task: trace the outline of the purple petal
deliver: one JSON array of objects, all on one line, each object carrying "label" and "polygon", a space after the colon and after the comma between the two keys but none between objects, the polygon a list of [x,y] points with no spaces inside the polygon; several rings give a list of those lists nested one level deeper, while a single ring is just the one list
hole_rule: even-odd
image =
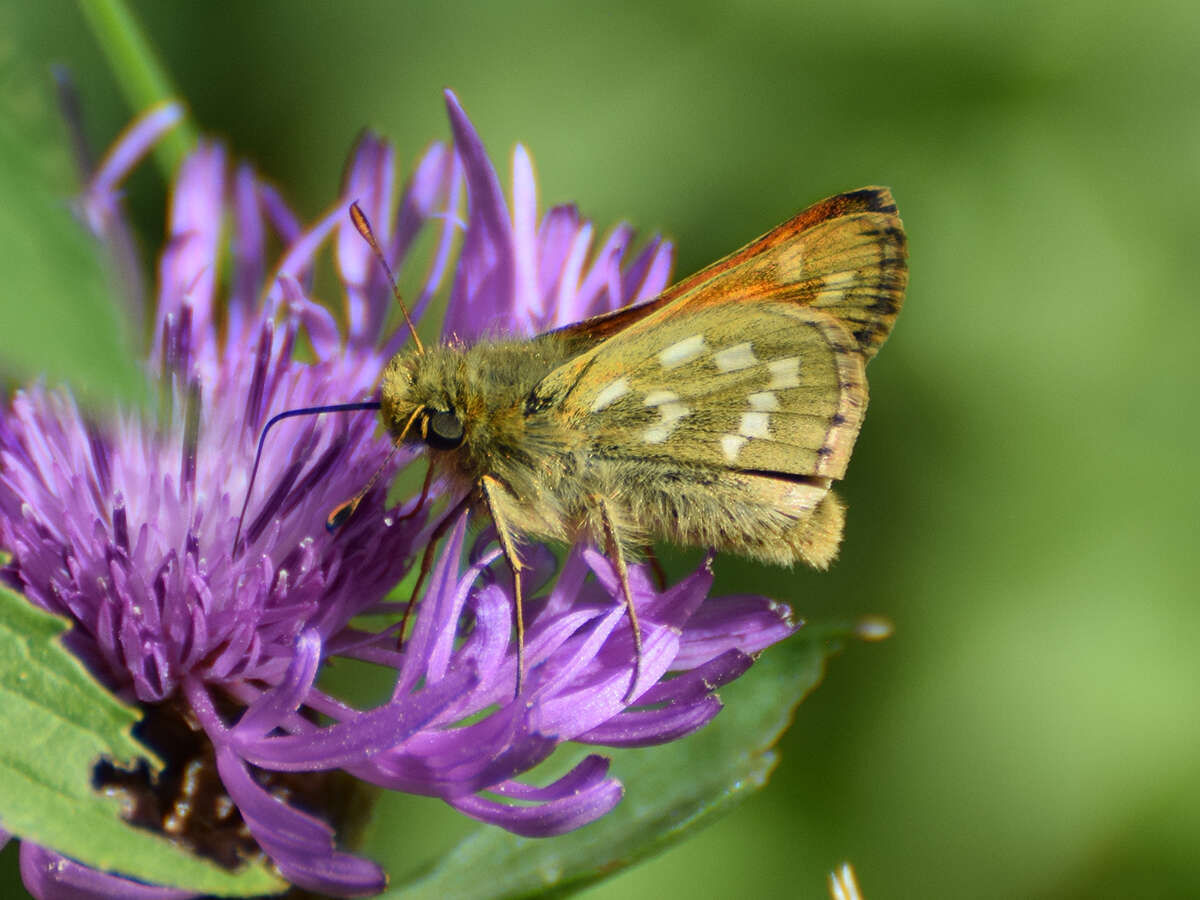
[{"label": "purple petal", "polygon": [[409,696],[365,713],[358,714],[348,721],[300,735],[243,739],[236,728],[234,733],[235,745],[242,756],[251,763],[279,771],[311,771],[353,766],[364,763],[373,755],[404,742],[427,725],[478,681],[473,671],[466,670],[453,672],[443,680]]},{"label": "purple petal", "polygon": [[261,203],[268,219],[281,239],[286,244],[290,244],[299,238],[302,231],[302,227],[298,218],[275,187],[260,181],[258,188]]},{"label": "purple petal", "polygon": [[[633,690],[629,691],[629,683],[633,670],[633,639],[622,636],[600,659],[601,667],[591,666],[588,677],[570,679],[570,683],[564,684],[561,672],[553,696],[546,696],[531,714],[532,725],[540,731],[568,738],[596,727],[624,709],[627,694],[635,698],[665,675],[670,668],[678,649],[678,635],[669,627],[654,625],[643,621],[643,641],[639,682]],[[604,631],[598,627],[595,635],[581,645],[571,664],[576,664],[592,650],[591,643]],[[606,623],[614,624],[625,616],[619,607],[613,615],[606,617]]]},{"label": "purple petal", "polygon": [[[168,244],[159,264],[159,291],[155,334],[162,334],[167,323],[175,320],[188,308],[192,325],[184,336],[197,347],[211,349],[213,305],[223,222],[223,203],[226,173],[225,151],[215,143],[202,143],[184,162],[176,182],[169,215]],[[156,362],[169,356],[170,348],[159,345],[152,360]]]},{"label": "purple petal", "polygon": [[690,734],[709,722],[722,708],[721,702],[714,696],[709,695],[693,703],[676,705],[655,710],[626,711],[602,724],[573,738],[577,742],[591,744],[601,744],[614,747],[642,747],[665,743]]},{"label": "purple petal", "polygon": [[626,272],[623,278],[623,294],[626,303],[638,303],[658,295],[668,286],[673,262],[673,244],[656,236],[647,245]]},{"label": "purple petal", "polygon": [[513,190],[514,315],[526,326],[517,330],[531,332],[535,323],[541,323],[545,320],[544,296],[539,289],[537,265],[538,238],[537,233],[537,198],[536,181],[530,156],[525,147],[518,143],[513,154],[512,178]]},{"label": "purple petal", "polygon": [[565,324],[619,307],[623,302],[620,263],[634,232],[629,226],[621,224],[611,232],[602,248],[596,253],[593,263],[580,285],[573,307],[578,310],[578,315],[572,319],[565,318],[565,310],[571,307],[565,306],[558,311],[557,318],[560,324]]},{"label": "purple petal", "polygon": [[349,769],[359,777],[384,787],[445,798],[462,796],[482,790],[540,763],[549,757],[559,743],[555,738],[531,733],[520,706],[511,704],[477,722],[450,730],[428,730],[416,735],[402,746],[373,758],[368,765]]},{"label": "purple petal", "polygon": [[218,746],[216,760],[221,779],[255,839],[270,856],[285,878],[299,887],[340,897],[364,896],[379,892],[386,885],[386,876],[376,864],[368,860],[337,851],[334,847],[332,830],[325,823],[294,808],[267,793],[250,775],[247,769],[230,748]]},{"label": "purple petal", "polygon": [[288,668],[286,677],[248,707],[233,730],[235,737],[248,741],[262,737],[278,726],[285,716],[298,708],[314,683],[322,656],[323,643],[318,632],[312,628],[304,630],[296,642],[293,655]]},{"label": "purple petal", "polygon": [[585,585],[591,570],[583,554],[583,546],[576,545],[563,563],[557,579],[542,614],[546,616],[556,615],[577,604],[584,598]]},{"label": "purple petal", "polygon": [[[680,630],[706,599],[712,582],[712,572],[707,562],[694,573],[662,593],[658,593],[651,585],[644,566],[631,567],[629,571],[630,586],[636,602],[643,598],[638,605],[640,615]],[[607,558],[590,547],[584,550],[584,556],[598,580],[613,597],[621,596],[621,589],[615,567]],[[641,603],[646,603],[646,609],[642,609]]]},{"label": "purple petal", "polygon": [[567,251],[558,280],[557,293],[552,302],[556,311],[566,306],[571,312],[567,314],[571,321],[577,321],[579,317],[575,308],[575,301],[579,294],[581,274],[590,248],[594,229],[590,222],[583,222],[574,235]]},{"label": "purple petal", "polygon": [[508,780],[493,787],[491,792],[507,798],[531,802],[541,802],[559,799],[585,789],[607,776],[611,761],[607,757],[591,754],[583,759],[569,772],[551,784],[544,787],[538,787]]},{"label": "purple petal", "polygon": [[39,900],[180,900],[200,896],[195,892],[180,889],[149,885],[87,867],[27,841],[22,841],[20,848],[20,869],[23,883],[31,895]]},{"label": "purple petal", "polygon": [[390,259],[402,259],[428,219],[437,215],[445,216],[449,181],[455,167],[453,150],[437,141],[425,153],[419,161],[404,191],[396,221],[396,230],[392,244],[387,248]]},{"label": "purple petal", "polygon": [[659,682],[639,698],[639,703],[646,704],[693,702],[709,694],[714,690],[736,679],[746,672],[753,663],[753,657],[734,648],[692,669],[685,671],[670,679]]},{"label": "purple petal", "polygon": [[328,309],[307,299],[294,279],[282,274],[278,281],[283,300],[291,316],[298,320],[304,327],[318,359],[329,359],[341,350],[342,340],[336,319]]},{"label": "purple petal", "polygon": [[[348,215],[340,222],[335,247],[337,264],[347,291],[348,341],[362,345],[373,344],[377,339],[387,311],[390,292],[368,245],[359,235]],[[342,194],[348,201],[357,203],[371,225],[380,247],[388,247],[392,240],[393,223],[391,209],[395,187],[395,154],[390,146],[368,132],[360,140],[345,180]]]},{"label": "purple petal", "polygon": [[792,621],[790,609],[785,605],[760,596],[730,596],[710,599],[693,614],[684,630],[678,661],[679,668],[693,668],[732,649],[747,653],[756,653],[794,633],[798,626]]},{"label": "purple petal", "polygon": [[[434,649],[454,639],[459,613],[466,598],[466,589],[460,590],[455,577],[467,526],[468,512],[464,511],[459,516],[445,543],[441,553],[431,572],[425,598],[405,650],[405,660],[392,695],[399,696],[410,691],[421,678],[438,678],[441,674],[429,668]],[[444,653],[439,653],[439,669],[445,660]]]},{"label": "purple petal", "polygon": [[136,120],[118,138],[97,168],[86,189],[83,202],[91,227],[98,233],[105,232],[108,218],[116,212],[115,203],[118,185],[125,179],[136,164],[147,155],[165,134],[182,120],[184,113],[182,105],[175,102],[166,102],[152,108]]},{"label": "purple petal", "polygon": [[317,252],[325,241],[336,229],[346,214],[343,204],[339,201],[332,210],[316,223],[303,231],[290,245],[289,249],[277,266],[274,280],[268,292],[268,298],[272,305],[268,305],[267,314],[271,313],[282,296],[281,282],[286,276],[303,284],[308,277]]},{"label": "purple petal", "polygon": [[[561,642],[562,649],[549,659],[538,674],[536,692],[549,700],[553,697],[556,701],[561,699],[561,692],[565,690],[590,668],[597,655],[626,612],[619,606],[614,606],[602,616],[596,617],[590,629],[576,641],[566,635],[574,635],[575,627],[573,622]],[[562,622],[571,622],[576,616],[587,616],[588,610],[579,610],[572,616],[563,616]],[[630,674],[632,671],[632,653],[630,653]],[[545,702],[537,708],[544,709]],[[542,637],[540,629],[538,637]]]},{"label": "purple petal", "polygon": [[232,289],[228,305],[228,340],[225,353],[230,353],[245,338],[246,318],[254,307],[265,272],[265,229],[260,208],[257,181],[251,168],[244,164],[239,166],[235,175],[233,204],[234,236],[232,247],[234,273]]},{"label": "purple petal", "polygon": [[560,281],[563,268],[577,232],[580,226],[578,210],[572,205],[554,207],[549,210],[543,220],[539,229],[539,290],[544,295],[548,295],[555,290]]},{"label": "purple petal", "polygon": [[[442,169],[442,182],[439,196],[445,198],[437,209],[431,210],[428,217],[442,219],[442,224],[436,250],[423,286],[410,312],[415,322],[420,319],[444,281],[446,271],[450,264],[457,233],[467,227],[458,217],[458,210],[461,205],[465,182],[462,161],[457,153],[447,151],[445,163]],[[388,345],[386,356],[393,354],[408,336],[398,330]]]},{"label": "purple petal", "polygon": [[[453,592],[453,599],[444,613],[447,619],[457,623],[478,575],[500,556],[500,549],[496,549],[473,564],[459,580]],[[457,634],[449,629],[443,629],[437,636],[428,653],[428,662],[425,676],[427,681],[437,681],[444,677],[454,658]]]},{"label": "purple petal", "polygon": [[613,779],[603,779],[564,798],[537,806],[512,806],[491,801],[477,796],[457,798],[447,801],[458,810],[481,821],[497,825],[519,835],[530,837],[547,837],[572,831],[606,814],[620,801],[623,791],[620,783]]},{"label": "purple petal", "polygon": [[443,333],[466,339],[478,336],[509,313],[513,295],[514,275],[512,230],[499,182],[481,141],[452,92],[446,91],[445,96],[457,153],[463,162],[468,188],[468,226],[460,256],[458,270],[444,322]]}]

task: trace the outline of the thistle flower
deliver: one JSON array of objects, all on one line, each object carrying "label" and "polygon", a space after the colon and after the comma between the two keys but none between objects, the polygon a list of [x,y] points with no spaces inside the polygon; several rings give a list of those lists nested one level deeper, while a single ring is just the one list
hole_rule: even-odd
[{"label": "thistle flower", "polygon": [[[593,227],[569,206],[538,216],[532,165],[522,147],[514,155],[511,211],[481,143],[453,95],[447,95],[454,146],[435,145],[422,157],[393,212],[395,153],[373,135],[360,141],[333,212],[302,228],[277,191],[215,144],[201,144],[185,162],[174,186],[147,370],[164,399],[161,419],[90,420],[66,393],[34,385],[17,394],[0,423],[0,545],[13,555],[2,576],[32,602],[74,622],[64,641],[106,687],[147,713],[142,735],[174,771],[199,766],[225,816],[204,829],[173,819],[166,777],[108,768],[98,778],[127,797],[134,822],[167,831],[191,849],[230,865],[261,852],[296,886],[337,896],[370,895],[386,884],[378,865],[338,848],[334,829],[352,825],[360,797],[339,807],[331,779],[354,778],[384,788],[437,797],[473,818],[528,836],[558,835],[594,820],[618,803],[622,791],[601,756],[590,755],[559,780],[539,788],[518,779],[566,741],[621,747],[664,743],[699,729],[721,708],[713,689],[745,672],[754,654],[793,631],[786,608],[756,597],[711,598],[708,564],[670,588],[658,590],[639,565],[630,576],[644,638],[639,689],[626,698],[634,650],[613,566],[590,546],[572,547],[560,567],[548,552],[531,552],[524,691],[514,699],[517,670],[511,583],[490,528],[468,543],[466,515],[453,522],[401,650],[393,627],[369,632],[353,619],[397,609],[385,599],[436,526],[410,502],[390,509],[379,486],[337,534],[323,529],[327,511],[358,491],[382,464],[388,474],[411,459],[386,461],[389,448],[367,414],[287,420],[270,434],[238,546],[233,543],[259,431],[278,411],[370,397],[382,367],[406,335],[387,333],[389,286],[347,217],[348,202],[358,200],[394,268],[403,269],[417,234],[432,228],[436,245],[413,311],[418,317],[449,279],[445,334],[465,339],[495,329],[529,333],[653,296],[667,285],[672,247],[657,237],[627,262],[633,231],[621,225],[595,250]],[[22,844],[22,876],[34,896],[191,896],[85,868],[46,848]],[[149,114],[119,142],[92,181],[81,209],[101,239],[120,224],[120,179],[180,113],[168,106]],[[335,656],[365,661],[392,672],[392,696],[376,708],[357,709],[317,686],[321,665]],[[346,304],[343,323],[310,296],[319,247],[330,238]],[[268,272],[266,246],[271,231],[286,248]]]}]

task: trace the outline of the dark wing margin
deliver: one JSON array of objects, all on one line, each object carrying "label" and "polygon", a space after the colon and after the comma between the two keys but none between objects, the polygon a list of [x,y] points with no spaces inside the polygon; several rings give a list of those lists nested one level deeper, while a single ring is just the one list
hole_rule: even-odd
[{"label": "dark wing margin", "polygon": [[581,352],[679,300],[678,311],[717,302],[787,301],[825,311],[844,325],[866,360],[871,359],[885,341],[900,310],[908,280],[906,236],[889,188],[868,187],[824,199],[746,246],[673,285],[651,301],[587,319],[554,332]]}]

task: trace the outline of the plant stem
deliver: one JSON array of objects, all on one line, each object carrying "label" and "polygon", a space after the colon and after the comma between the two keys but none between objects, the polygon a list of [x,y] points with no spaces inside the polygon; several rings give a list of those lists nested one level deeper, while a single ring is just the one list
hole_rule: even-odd
[{"label": "plant stem", "polygon": [[[131,10],[123,0],[79,0],[79,6],[99,44],[134,115],[162,102],[180,99],[178,92]],[[160,142],[155,151],[156,161],[168,181],[172,179],[180,162],[198,140],[191,122],[186,119]]]}]

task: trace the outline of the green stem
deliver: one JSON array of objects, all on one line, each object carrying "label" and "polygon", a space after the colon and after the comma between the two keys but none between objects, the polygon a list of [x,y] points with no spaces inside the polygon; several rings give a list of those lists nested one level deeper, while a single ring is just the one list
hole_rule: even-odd
[{"label": "green stem", "polygon": [[[180,98],[178,93],[132,12],[123,0],[77,0],[99,44],[133,113],[138,114],[159,103]],[[184,156],[197,143],[197,135],[190,121],[186,119],[157,145],[155,152],[157,163],[167,179],[171,179]]]}]

